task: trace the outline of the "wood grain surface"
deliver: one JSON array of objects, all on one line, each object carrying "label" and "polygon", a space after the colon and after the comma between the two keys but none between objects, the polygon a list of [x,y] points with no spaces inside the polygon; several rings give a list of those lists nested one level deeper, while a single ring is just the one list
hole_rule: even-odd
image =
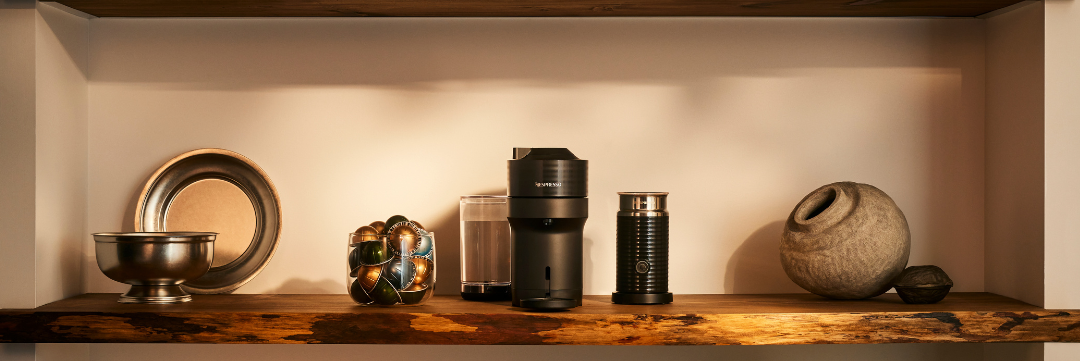
[{"label": "wood grain surface", "polygon": [[261,1],[247,0],[58,0],[59,3],[99,17],[325,17],[358,16],[459,17],[534,17],[560,16],[564,17],[643,16],[930,16],[973,17],[1015,4],[1022,0],[635,0],[613,1],[547,0],[469,0],[455,1],[433,0],[326,0],[320,1],[274,0]]},{"label": "wood grain surface", "polygon": [[196,295],[193,302],[176,305],[136,305],[115,303],[118,294],[87,294],[29,310],[0,310],[0,342],[37,343],[254,343],[409,344],[466,344],[688,345],[845,344],[935,342],[1080,342],[1080,314],[1073,310],[1048,310],[989,293],[954,293],[935,305],[906,305],[893,294],[862,301],[835,301],[808,294],[770,295],[677,295],[674,304],[655,306],[613,305],[606,296],[588,296],[582,307],[563,312],[525,312],[506,303],[468,302],[452,296],[437,296],[425,305],[408,307],[367,307],[356,305],[345,295]]}]

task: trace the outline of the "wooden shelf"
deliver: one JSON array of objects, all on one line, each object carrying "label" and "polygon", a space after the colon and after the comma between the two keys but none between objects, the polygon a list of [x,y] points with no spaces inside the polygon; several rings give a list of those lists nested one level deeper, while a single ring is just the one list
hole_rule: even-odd
[{"label": "wooden shelf", "polygon": [[813,16],[871,17],[923,16],[974,17],[1015,4],[1022,0],[805,0],[787,1],[765,0],[635,0],[613,1],[547,0],[460,0],[456,1],[434,0],[336,0],[314,1],[282,0],[257,1],[245,0],[58,0],[57,2],[92,15],[102,17],[330,17],[355,16],[442,17],[547,17],[666,16]]},{"label": "wooden shelf", "polygon": [[436,296],[426,305],[410,307],[367,307],[355,305],[346,295],[196,295],[191,303],[176,305],[133,305],[116,303],[117,294],[88,294],[60,301],[31,310],[0,310],[0,343],[252,343],[415,344],[552,344],[615,345],[848,344],[933,342],[1080,342],[1080,314],[1072,310],[1048,310],[990,293],[952,293],[941,303],[930,305],[907,305],[891,294],[864,301],[834,301],[808,294],[766,295],[677,295],[674,304],[653,306],[612,305],[607,296],[587,296],[583,306],[564,312],[533,313],[509,306],[509,302],[495,303],[468,302],[453,296]]}]

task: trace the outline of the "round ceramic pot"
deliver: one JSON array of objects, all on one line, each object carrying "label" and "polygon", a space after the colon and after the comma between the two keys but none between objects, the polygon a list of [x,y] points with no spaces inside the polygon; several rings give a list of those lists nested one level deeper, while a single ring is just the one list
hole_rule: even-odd
[{"label": "round ceramic pot", "polygon": [[890,289],[890,282],[906,268],[910,251],[910,234],[905,216],[888,195],[874,186],[851,182],[839,182],[820,187],[803,198],[788,217],[781,240],[781,262],[786,273],[796,284],[815,294],[836,299],[862,299],[879,295]]}]

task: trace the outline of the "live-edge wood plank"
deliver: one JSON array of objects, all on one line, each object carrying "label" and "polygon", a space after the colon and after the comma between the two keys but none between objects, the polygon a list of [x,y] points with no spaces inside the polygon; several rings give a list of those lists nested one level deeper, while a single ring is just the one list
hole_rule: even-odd
[{"label": "live-edge wood plank", "polygon": [[[676,302],[664,305],[619,305],[610,303],[610,296],[585,296],[583,307],[574,308],[558,314],[703,314],[760,313],[832,313],[855,312],[895,312],[899,310],[911,312],[948,311],[1038,311],[1043,309],[1016,300],[988,293],[953,293],[940,303],[927,305],[906,305],[893,293],[867,300],[851,301],[837,301],[806,293],[801,294],[729,295],[676,295]],[[423,305],[392,307],[360,306],[344,295],[308,294],[269,294],[193,295],[194,302],[170,305],[123,304],[116,302],[117,294],[86,294],[44,305],[34,310],[38,312],[108,312],[112,313],[153,312],[157,313],[186,312],[232,313],[237,312],[276,313],[468,313],[480,314],[522,313],[522,309],[511,307],[510,302],[469,302],[454,296],[436,296]]]},{"label": "live-edge wood plank", "polygon": [[467,0],[453,1],[431,0],[335,0],[313,1],[283,0],[254,1],[246,0],[56,0],[60,3],[95,16],[106,17],[282,17],[400,16],[419,17],[514,17],[587,16],[596,17],[619,16],[950,16],[973,17],[1015,4],[1022,0],[633,0],[611,1],[555,0]]},{"label": "live-edge wood plank", "polygon": [[940,303],[932,305],[906,305],[890,294],[866,301],[835,301],[808,294],[770,295],[677,295],[674,304],[654,306],[613,305],[603,296],[587,296],[583,306],[564,312],[534,313],[511,307],[508,303],[467,302],[451,296],[437,296],[426,305],[410,307],[366,307],[353,304],[346,295],[196,295],[194,302],[177,305],[135,305],[115,303],[116,294],[88,294],[52,303],[33,310],[0,310],[0,342],[81,342],[284,343],[510,344],[657,345],[686,344],[690,345],[945,342],[1080,342],[1080,314],[1071,310],[1048,310],[989,293],[954,293]]}]

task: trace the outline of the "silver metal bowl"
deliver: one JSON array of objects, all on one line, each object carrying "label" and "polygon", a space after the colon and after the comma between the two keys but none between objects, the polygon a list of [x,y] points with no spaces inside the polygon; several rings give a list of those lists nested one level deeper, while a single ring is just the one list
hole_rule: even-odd
[{"label": "silver metal bowl", "polygon": [[213,245],[218,233],[206,232],[135,232],[131,233],[93,233],[98,266],[105,275],[116,281],[132,285],[131,289],[120,297],[119,303],[170,304],[191,301],[191,296],[178,286],[183,282],[195,279],[205,274],[210,268],[213,258]]}]

